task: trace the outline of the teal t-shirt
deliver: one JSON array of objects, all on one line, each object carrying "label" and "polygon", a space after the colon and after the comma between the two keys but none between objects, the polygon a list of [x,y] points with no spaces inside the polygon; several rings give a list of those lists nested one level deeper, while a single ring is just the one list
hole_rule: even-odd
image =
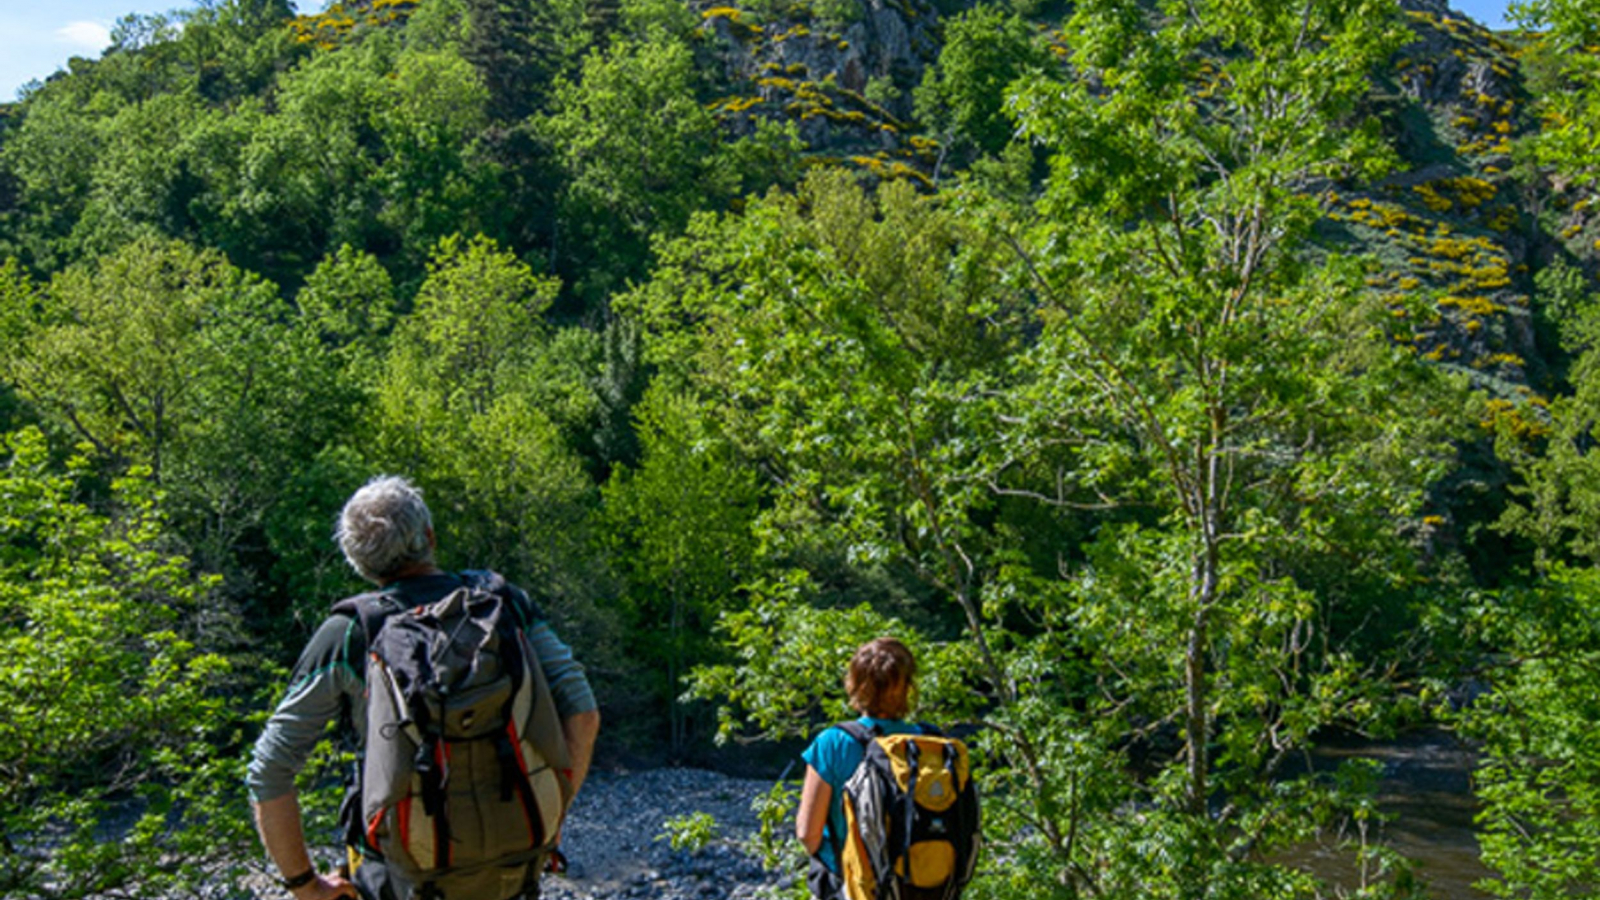
[{"label": "teal t-shirt", "polygon": [[[842,789],[864,758],[864,747],[839,727],[830,727],[817,736],[801,757],[832,789],[822,843],[817,856],[830,871],[838,874],[839,866],[834,852],[835,836],[844,834],[845,822],[842,804]],[[856,721],[869,730],[875,726],[884,734],[917,733],[921,730],[916,724],[899,719],[879,719],[863,716]]]}]

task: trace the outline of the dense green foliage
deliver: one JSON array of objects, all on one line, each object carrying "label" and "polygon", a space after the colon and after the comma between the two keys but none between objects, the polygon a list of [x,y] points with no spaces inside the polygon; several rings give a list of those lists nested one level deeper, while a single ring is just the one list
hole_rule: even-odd
[{"label": "dense green foliage", "polygon": [[[1523,483],[1500,527],[1524,537],[1537,547],[1536,581],[1487,598],[1476,622],[1484,644],[1502,654],[1487,673],[1493,692],[1462,714],[1464,730],[1483,741],[1484,757],[1476,776],[1482,801],[1483,855],[1501,877],[1488,885],[1498,896],[1538,899],[1594,896],[1600,887],[1600,752],[1593,736],[1600,668],[1600,452],[1600,296],[1569,267],[1557,264],[1544,272],[1548,294],[1565,302],[1559,318],[1562,343],[1573,359],[1568,374],[1573,393],[1551,401],[1549,441],[1533,451],[1502,435],[1502,454],[1516,461]],[[1514,5],[1526,25],[1550,30],[1537,62],[1560,84],[1544,101],[1551,126],[1530,142],[1533,156],[1592,191],[1596,174],[1592,148],[1600,109],[1600,68],[1592,51],[1600,35],[1600,7],[1588,0],[1552,0]]]},{"label": "dense green foliage", "polygon": [[[0,724],[0,802],[6,839],[0,846],[0,889],[6,896],[77,897],[120,885],[135,874],[150,887],[187,886],[215,861],[214,842],[240,839],[247,825],[225,801],[243,770],[218,752],[235,740],[217,685],[231,681],[228,661],[197,646],[210,640],[206,605],[214,580],[193,576],[187,560],[162,549],[165,526],[149,467],[135,467],[111,484],[95,508],[79,496],[93,479],[93,462],[82,454],[52,462],[43,434],[33,427],[8,434],[0,444],[6,460],[0,476],[0,607],[6,664],[0,694],[7,712]],[[107,828],[125,829],[125,840],[106,841]]]},{"label": "dense green foliage", "polygon": [[[707,762],[719,740],[796,739],[845,714],[839,675],[854,645],[884,632],[906,638],[920,658],[919,716],[973,727],[991,849],[977,898],[1410,897],[1422,889],[1406,861],[1376,840],[1373,766],[1309,764],[1323,740],[1444,723],[1482,746],[1483,856],[1503,897],[1592,897],[1600,880],[1600,708],[1600,303],[1594,296],[1597,88],[1593,0],[1530,1],[1517,46],[1387,0],[992,3],[370,0],[303,17],[281,0],[209,0],[186,12],[123,20],[108,50],[0,108],[0,783],[0,896],[184,895],[250,856],[240,760],[279,676],[332,600],[359,587],[328,537],[343,499],[375,473],[406,473],[433,501],[443,565],[497,568],[534,591],[588,667],[609,723],[602,752]],[[1315,835],[1342,834],[1358,883],[1336,889],[1282,859]],[[769,841],[793,812],[791,788],[760,799],[772,865],[797,862]],[[716,823],[687,817],[679,840],[709,841]],[[327,798],[307,804],[325,836]]]}]

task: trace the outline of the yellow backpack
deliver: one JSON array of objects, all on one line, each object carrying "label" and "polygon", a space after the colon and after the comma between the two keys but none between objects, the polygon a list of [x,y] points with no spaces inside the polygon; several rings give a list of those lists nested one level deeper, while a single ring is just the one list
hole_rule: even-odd
[{"label": "yellow backpack", "polygon": [[842,798],[846,826],[838,856],[845,900],[953,900],[959,896],[974,872],[981,842],[979,803],[965,744],[925,725],[922,733],[886,735],[851,721],[838,726],[862,745],[865,757],[843,787]]}]

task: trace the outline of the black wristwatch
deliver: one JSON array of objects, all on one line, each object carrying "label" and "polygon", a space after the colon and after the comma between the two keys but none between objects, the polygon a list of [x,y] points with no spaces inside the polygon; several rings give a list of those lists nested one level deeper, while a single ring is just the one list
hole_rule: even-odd
[{"label": "black wristwatch", "polygon": [[313,882],[317,877],[317,872],[314,866],[294,877],[284,877],[279,880],[280,886],[291,892]]}]

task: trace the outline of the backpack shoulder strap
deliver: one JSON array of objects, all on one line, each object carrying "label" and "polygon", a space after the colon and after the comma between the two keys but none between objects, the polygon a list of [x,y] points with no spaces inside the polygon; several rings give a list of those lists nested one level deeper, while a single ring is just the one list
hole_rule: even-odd
[{"label": "backpack shoulder strap", "polygon": [[929,723],[916,723],[915,726],[923,736],[938,737],[947,737],[947,734],[941,729]]},{"label": "backpack shoulder strap", "polygon": [[870,729],[865,726],[861,725],[859,721],[852,720],[839,723],[833,726],[847,734],[859,744],[864,747],[880,734],[875,727]]},{"label": "backpack shoulder strap", "polygon": [[[344,598],[333,605],[331,613],[335,615],[344,615],[354,619],[359,626],[359,635],[363,644],[358,656],[363,660],[372,639],[386,618],[398,609],[392,594],[386,591],[373,591]],[[365,671],[360,666],[357,671]]]}]

